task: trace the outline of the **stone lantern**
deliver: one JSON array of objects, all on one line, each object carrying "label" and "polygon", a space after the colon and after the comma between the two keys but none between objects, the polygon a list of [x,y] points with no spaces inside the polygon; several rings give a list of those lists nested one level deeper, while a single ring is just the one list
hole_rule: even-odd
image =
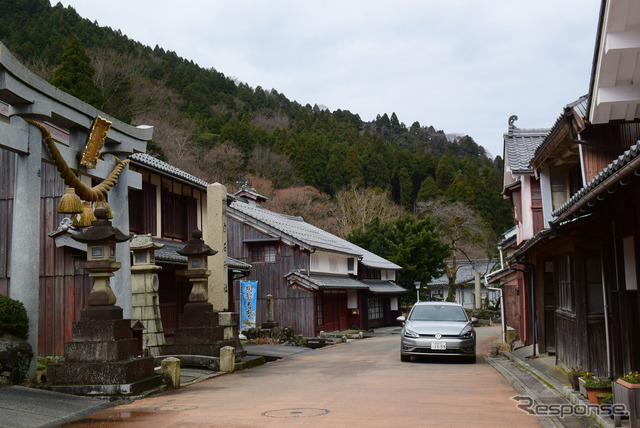
[{"label": "stone lantern", "polygon": [[186,256],[188,260],[188,266],[186,274],[193,286],[189,298],[189,303],[197,303],[208,302],[208,278],[211,273],[208,269],[208,265],[207,261],[208,257],[218,253],[203,242],[201,231],[195,230],[192,235],[192,239],[187,245],[177,252],[181,255]]},{"label": "stone lantern", "polygon": [[73,323],[72,341],[65,343],[65,361],[47,365],[47,379],[52,384],[46,388],[56,391],[84,395],[129,395],[158,385],[162,379],[154,373],[154,362],[152,357],[136,358],[138,354],[138,340],[134,337],[130,319],[123,319],[123,309],[115,305],[116,298],[110,286],[110,279],[121,266],[115,257],[115,248],[117,243],[129,240],[129,236],[116,229],[107,218],[108,212],[103,206],[95,210],[96,219],[90,227],[73,236],[73,239],[87,244],[87,261],[81,265],[95,282],[87,300],[88,306],[82,309],[79,321]]},{"label": "stone lantern", "polygon": [[[238,325],[238,314],[213,311],[213,305],[208,300],[208,278],[211,273],[208,269],[207,257],[218,253],[203,242],[201,231],[197,230],[192,233],[193,239],[177,253],[187,257],[188,266],[185,274],[193,285],[189,297],[189,301],[184,307],[184,312],[179,314],[178,327],[174,331],[174,342],[161,347],[161,355],[179,356],[183,364],[196,365],[208,365],[207,361],[219,361],[222,347],[230,347],[237,350],[233,358],[228,358],[232,366],[246,354],[237,340],[237,327],[235,336],[232,332],[227,334],[226,330]],[[219,362],[211,362],[211,366],[222,366]],[[197,356],[196,360],[189,356]]]},{"label": "stone lantern", "polygon": [[114,276],[114,272],[120,268],[121,264],[115,260],[116,243],[128,241],[130,237],[114,227],[108,219],[108,211],[103,207],[98,207],[95,211],[96,219],[91,226],[74,236],[74,240],[87,244],[87,261],[83,262],[82,266],[94,280],[93,288],[88,298],[89,307],[114,306],[116,302],[116,298],[110,286],[110,278]]},{"label": "stone lantern", "polygon": [[159,304],[159,282],[158,273],[162,268],[155,264],[155,250],[165,247],[153,241],[151,234],[135,235],[130,244],[130,249],[133,253],[131,271],[132,299],[132,317],[141,321],[145,328],[142,335],[143,347],[147,349],[151,356],[159,356],[159,347],[165,344]]}]

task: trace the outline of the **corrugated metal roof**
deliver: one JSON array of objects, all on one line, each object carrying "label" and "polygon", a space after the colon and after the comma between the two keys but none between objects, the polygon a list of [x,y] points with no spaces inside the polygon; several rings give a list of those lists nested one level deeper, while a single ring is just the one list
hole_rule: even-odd
[{"label": "corrugated metal roof", "polygon": [[145,153],[135,153],[129,156],[129,158],[134,164],[143,165],[164,173],[168,175],[188,182],[204,189],[210,184],[207,182],[182,170],[167,163],[157,159],[150,155]]},{"label": "corrugated metal roof", "polygon": [[380,280],[363,280],[360,281],[367,285],[370,291],[375,294],[399,294],[403,293],[407,291],[406,289],[390,281]]},{"label": "corrugated metal roof", "polygon": [[[496,265],[500,262],[495,259],[479,259],[472,262],[467,260],[457,261],[458,269],[456,279],[456,283],[474,281],[476,272],[480,272],[482,276],[486,272],[490,271],[491,267]],[[445,274],[440,277],[433,279],[427,284],[431,285],[448,285],[448,278]],[[450,265],[450,261],[446,262]]]},{"label": "corrugated metal roof", "polygon": [[550,129],[520,129],[512,125],[508,132],[504,134],[504,143],[506,154],[511,171],[516,174],[529,173],[534,171],[529,165],[537,148],[541,144],[548,133]]},{"label": "corrugated metal roof", "polygon": [[[585,186],[572,196],[568,201],[551,214],[555,217],[559,217],[552,223],[557,223],[564,220],[565,214],[575,210],[577,203],[584,204],[590,202],[599,195],[591,192],[596,188],[633,161],[640,156],[640,143],[636,143],[627,150],[605,168]],[[617,184],[617,180],[607,187],[609,188]],[[635,172],[630,169],[626,174],[631,174]],[[625,177],[624,176],[617,177],[621,179]]]}]

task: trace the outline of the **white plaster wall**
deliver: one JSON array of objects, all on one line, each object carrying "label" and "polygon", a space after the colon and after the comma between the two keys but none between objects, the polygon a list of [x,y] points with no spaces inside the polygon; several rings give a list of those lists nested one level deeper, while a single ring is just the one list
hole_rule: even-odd
[{"label": "white plaster wall", "polygon": [[358,307],[358,294],[357,290],[352,289],[348,289],[347,292],[347,308],[350,309],[357,309]]},{"label": "white plaster wall", "polygon": [[349,256],[335,253],[332,253],[317,251],[311,254],[311,272],[338,274],[348,274],[348,261]]},{"label": "white plaster wall", "polygon": [[533,235],[532,201],[531,184],[531,176],[525,175],[522,178],[522,192],[521,196],[522,214],[522,235],[523,239],[530,239]]},{"label": "white plaster wall", "polygon": [[549,168],[545,168],[544,170],[540,170],[539,173],[543,208],[544,224],[545,229],[550,227],[549,222],[553,220],[552,212],[553,210]]}]

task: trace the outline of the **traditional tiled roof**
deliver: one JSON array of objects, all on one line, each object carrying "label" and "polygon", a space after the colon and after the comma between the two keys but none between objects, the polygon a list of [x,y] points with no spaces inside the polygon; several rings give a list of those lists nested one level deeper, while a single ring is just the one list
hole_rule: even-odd
[{"label": "traditional tiled roof", "polygon": [[145,153],[134,153],[128,157],[132,162],[132,163],[149,167],[164,174],[180,180],[188,182],[190,184],[195,185],[203,189],[210,185],[206,181],[199,178],[167,163],[157,159],[150,155]]},{"label": "traditional tiled roof", "polygon": [[568,104],[563,108],[563,112],[558,118],[545,137],[542,142],[537,148],[534,155],[530,161],[530,166],[538,167],[540,162],[550,155],[559,143],[558,139],[563,137],[561,132],[568,133],[567,129],[563,131],[563,127],[567,127],[567,118],[571,118],[575,136],[584,128],[584,119],[586,114],[586,110],[588,99],[586,94],[573,102]]},{"label": "traditional tiled roof", "polygon": [[321,288],[346,289],[368,289],[367,285],[349,276],[314,274],[308,275],[302,272],[294,270],[285,275],[285,277],[289,282],[292,285],[296,284],[310,290],[317,290]]},{"label": "traditional tiled roof", "polygon": [[545,229],[540,231],[535,235],[524,243],[521,247],[516,250],[510,258],[510,260],[516,259],[527,254],[531,251],[539,247],[550,239],[554,238],[556,234],[553,230],[549,229]]},{"label": "traditional tiled roof", "polygon": [[400,266],[389,261],[352,243],[332,234],[307,223],[300,217],[295,217],[277,213],[270,211],[259,205],[248,203],[239,200],[233,202],[230,207],[240,212],[268,225],[277,231],[290,236],[312,248],[315,248],[349,254],[361,257],[360,263],[368,267],[380,269],[398,270],[402,269]]},{"label": "traditional tiled roof", "polygon": [[632,164],[640,163],[640,142],[632,146],[606,167],[588,183],[568,200],[568,201],[551,214],[555,217],[559,217],[552,222],[556,224],[567,219],[572,213],[586,205],[591,206],[599,200],[604,199],[608,193],[607,190],[617,185],[619,181],[634,173],[637,166]]},{"label": "traditional tiled roof", "polygon": [[505,154],[508,158],[509,166],[512,172],[516,174],[530,173],[533,172],[529,164],[534,155],[535,151],[542,142],[550,129],[521,129],[516,127],[511,124],[508,132],[504,134],[504,140]]},{"label": "traditional tiled roof", "polygon": [[[467,282],[471,282],[475,280],[475,273],[479,272],[483,275],[491,270],[492,267],[498,265],[498,260],[492,259],[479,259],[472,262],[465,260],[461,260],[457,261],[457,265],[458,269],[456,277],[456,283]],[[427,284],[431,285],[448,285],[448,276],[445,274],[440,277],[433,279]],[[446,262],[449,264],[452,262]]]},{"label": "traditional tiled roof", "polygon": [[399,294],[403,293],[407,291],[406,289],[390,281],[380,280],[370,280],[369,279],[360,281],[367,286],[372,293],[377,294]]},{"label": "traditional tiled roof", "polygon": [[362,256],[364,251],[358,250],[352,244],[332,234],[305,222],[301,217],[297,217],[276,213],[266,209],[262,206],[246,203],[242,201],[235,201],[229,206],[228,214],[233,216],[235,211],[256,220],[272,229],[272,233],[277,233],[285,235],[300,244],[309,248],[314,248],[357,256]]},{"label": "traditional tiled roof", "polygon": [[[155,250],[155,258],[157,261],[187,265],[187,257],[180,255],[177,251],[183,248],[186,244],[179,242],[157,239],[157,238],[152,241],[157,244],[162,244],[163,247]],[[252,265],[228,256],[227,261],[227,266],[232,269],[251,270]]]}]

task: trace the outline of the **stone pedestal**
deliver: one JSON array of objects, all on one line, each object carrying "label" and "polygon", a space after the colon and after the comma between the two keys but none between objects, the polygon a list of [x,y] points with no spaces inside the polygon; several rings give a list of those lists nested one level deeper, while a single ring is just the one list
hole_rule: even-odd
[{"label": "stone pedestal", "polygon": [[65,362],[47,365],[47,379],[52,385],[48,389],[64,392],[93,395],[132,394],[159,385],[161,381],[160,377],[155,375],[153,357],[138,358],[138,345],[130,326],[131,320],[122,318],[122,309],[117,306],[107,306],[105,307],[89,307],[82,310],[80,321],[73,324],[73,341],[65,343]]},{"label": "stone pedestal", "polygon": [[[161,355],[202,355],[219,357],[221,347],[230,346],[237,348],[239,344],[236,327],[236,333],[226,331],[229,326],[221,325],[221,321],[225,324],[229,323],[227,313],[213,312],[213,304],[206,302],[193,302],[185,305],[183,313],[179,315],[178,323],[179,327],[174,330],[174,343],[163,345],[160,349]],[[246,352],[235,353],[237,359],[241,358]]]}]

